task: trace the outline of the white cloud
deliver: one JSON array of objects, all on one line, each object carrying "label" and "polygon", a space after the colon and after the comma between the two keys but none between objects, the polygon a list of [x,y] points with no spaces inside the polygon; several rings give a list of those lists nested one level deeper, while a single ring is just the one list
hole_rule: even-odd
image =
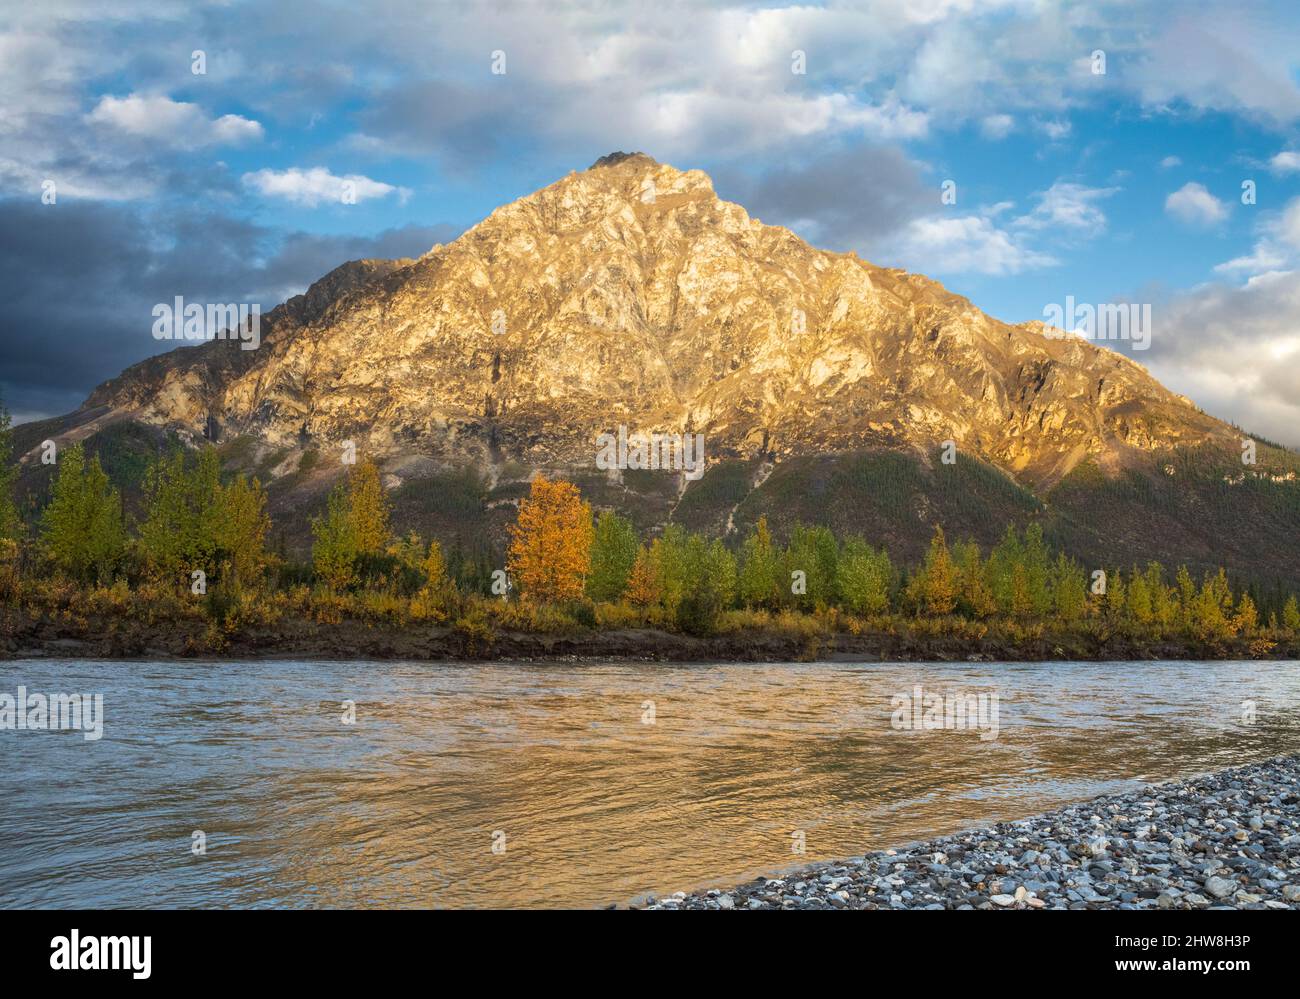
[{"label": "white cloud", "polygon": [[1235,112],[1276,124],[1295,121],[1300,115],[1300,91],[1294,75],[1294,55],[1300,40],[1295,24],[1273,13],[1215,4],[1185,5],[1186,10],[1172,10],[1158,3],[1132,13],[1149,17],[1150,35],[1125,71],[1130,84],[1147,105],[1161,109],[1185,103],[1194,109]]},{"label": "white cloud", "polygon": [[986,116],[981,122],[980,126],[982,134],[990,140],[998,140],[1006,137],[1014,128],[1015,120],[1011,115],[999,113]]},{"label": "white cloud", "polygon": [[194,149],[214,144],[233,145],[262,139],[264,129],[258,122],[232,114],[210,119],[196,104],[174,101],[165,96],[133,93],[122,99],[105,94],[87,117],[92,124],[104,126],[133,137],[150,140],[185,149]]},{"label": "white cloud", "polygon": [[1072,132],[1072,123],[1064,119],[1052,119],[1050,120],[1037,120],[1033,123],[1050,141],[1054,142],[1062,140]]},{"label": "white cloud", "polygon": [[1216,266],[1215,271],[1222,274],[1238,274],[1248,276],[1256,276],[1285,269],[1300,267],[1300,196],[1289,201],[1280,212],[1266,213],[1257,226],[1258,238],[1250,254],[1232,259]]},{"label": "white cloud", "polygon": [[1257,275],[1240,287],[1217,284],[1205,286],[1180,296],[1161,309],[1160,335],[1153,337],[1149,368],[1167,386],[1196,400],[1204,408],[1247,429],[1293,446],[1300,445],[1300,271],[1282,271]]},{"label": "white cloud", "polygon": [[1081,184],[1057,180],[1050,188],[1038,195],[1037,204],[1031,212],[1015,220],[1015,225],[1031,229],[1054,229],[1092,237],[1105,230],[1107,223],[1106,215],[1096,203],[1120,190],[1116,187],[1092,188]]},{"label": "white cloud", "polygon": [[1197,226],[1209,226],[1224,220],[1228,214],[1228,209],[1224,202],[1212,195],[1201,183],[1189,182],[1166,198],[1165,212],[1186,224]]},{"label": "white cloud", "polygon": [[244,174],[241,180],[245,185],[269,197],[278,197],[306,207],[315,207],[323,202],[345,203],[345,194],[352,196],[357,203],[395,193],[404,201],[412,194],[409,189],[373,180],[361,175],[334,176],[327,168],[316,167],[305,170],[296,168],[280,171],[266,169]]},{"label": "white cloud", "polygon": [[1256,275],[1277,270],[1285,266],[1287,262],[1285,255],[1280,253],[1273,247],[1258,243],[1250,254],[1234,258],[1214,266],[1214,271],[1223,274],[1233,274]]},{"label": "white cloud", "polygon": [[1285,174],[1300,171],[1300,152],[1288,150],[1284,150],[1273,156],[1269,162],[1269,169],[1276,174]]},{"label": "white cloud", "polygon": [[1159,164],[1162,169],[1169,169],[1182,165],[1182,160],[1177,156],[1171,155],[1163,158]]},{"label": "white cloud", "polygon": [[901,231],[897,255],[912,269],[927,273],[948,273],[961,272],[997,275],[1015,274],[1028,269],[1053,265],[1058,262],[1050,256],[1029,249],[1022,245],[1008,232],[999,228],[988,218],[972,215],[960,217],[932,216],[913,220]]}]

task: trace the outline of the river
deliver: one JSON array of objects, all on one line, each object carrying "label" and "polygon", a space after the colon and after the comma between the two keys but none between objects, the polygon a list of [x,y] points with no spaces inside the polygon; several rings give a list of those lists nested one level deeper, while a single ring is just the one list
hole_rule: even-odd
[{"label": "river", "polygon": [[[103,738],[87,740],[79,731],[0,730],[0,907],[398,907],[601,906],[701,886],[723,886],[814,860],[851,856],[998,820],[1019,818],[1098,794],[1300,751],[1300,662],[949,664],[462,664],[264,661],[111,662],[40,660],[0,662],[0,692],[103,694]],[[913,696],[918,684],[925,694],[997,694],[997,729],[900,730],[894,697]]]}]

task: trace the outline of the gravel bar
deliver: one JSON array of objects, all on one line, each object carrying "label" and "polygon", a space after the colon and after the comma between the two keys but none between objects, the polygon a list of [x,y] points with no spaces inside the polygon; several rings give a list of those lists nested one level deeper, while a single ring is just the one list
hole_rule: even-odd
[{"label": "gravel bar", "polygon": [[762,878],[736,888],[650,898],[636,909],[1300,909],[1300,756],[1286,756],[1205,776],[1146,786],[1131,792],[1107,795],[1032,818],[971,830],[919,844],[811,866],[774,878]]}]

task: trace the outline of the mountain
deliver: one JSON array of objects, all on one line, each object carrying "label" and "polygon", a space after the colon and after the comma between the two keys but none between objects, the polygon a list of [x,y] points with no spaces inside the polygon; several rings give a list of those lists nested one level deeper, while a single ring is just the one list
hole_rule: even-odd
[{"label": "mountain", "polygon": [[[796,520],[825,521],[918,554],[936,522],[989,544],[1009,521],[1042,520],[1051,537],[1085,558],[1112,564],[1151,556],[1206,565],[1223,561],[1271,579],[1299,576],[1300,496],[1296,455],[1260,441],[1255,466],[1241,464],[1243,434],[1161,386],[1137,362],[1076,337],[1056,337],[1040,322],[1008,326],[928,278],[812,247],[784,227],[766,225],[717,195],[707,174],[658,163],[644,154],[617,153],[499,209],[455,240],[414,260],[350,262],[263,317],[258,350],[222,339],[152,357],[93,390],[80,412],[27,433],[104,438],[130,454],[167,432],[218,442],[230,466],[255,470],[270,484],[274,512],[310,513],[341,470],[342,441],[379,461],[403,523],[465,539],[497,539],[532,471],[543,468],[575,478],[596,504],[627,510],[648,531],[672,519],[719,533],[743,529],[763,513],[784,530]],[[703,433],[708,472],[698,482],[668,470],[596,470],[597,438],[622,426],[634,432]],[[305,544],[305,517],[294,516],[288,546]],[[939,459],[944,441],[956,444],[956,464]]]}]

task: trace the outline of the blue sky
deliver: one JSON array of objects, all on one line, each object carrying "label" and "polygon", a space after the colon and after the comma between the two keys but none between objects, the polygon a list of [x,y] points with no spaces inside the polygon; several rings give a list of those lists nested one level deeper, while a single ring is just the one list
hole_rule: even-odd
[{"label": "blue sky", "polygon": [[[350,257],[418,255],[510,201],[616,150],[642,150],[668,164],[710,172],[720,195],[820,245],[928,274],[1008,322],[1042,319],[1049,303],[1151,302],[1155,324],[1150,350],[1129,353],[1209,411],[1273,438],[1300,445],[1300,16],[1288,3],[1133,2],[1076,4],[1029,0],[865,0],[854,4],[458,5],[399,0],[371,3],[44,2],[0,12],[0,396],[21,420],[73,410],[96,383],[162,347],[149,334],[152,304],[174,297],[275,304]],[[1256,203],[1242,204],[1242,182],[1254,181]],[[955,205],[939,198],[945,180],[956,184]],[[355,204],[338,198],[345,181],[354,185]]]}]

